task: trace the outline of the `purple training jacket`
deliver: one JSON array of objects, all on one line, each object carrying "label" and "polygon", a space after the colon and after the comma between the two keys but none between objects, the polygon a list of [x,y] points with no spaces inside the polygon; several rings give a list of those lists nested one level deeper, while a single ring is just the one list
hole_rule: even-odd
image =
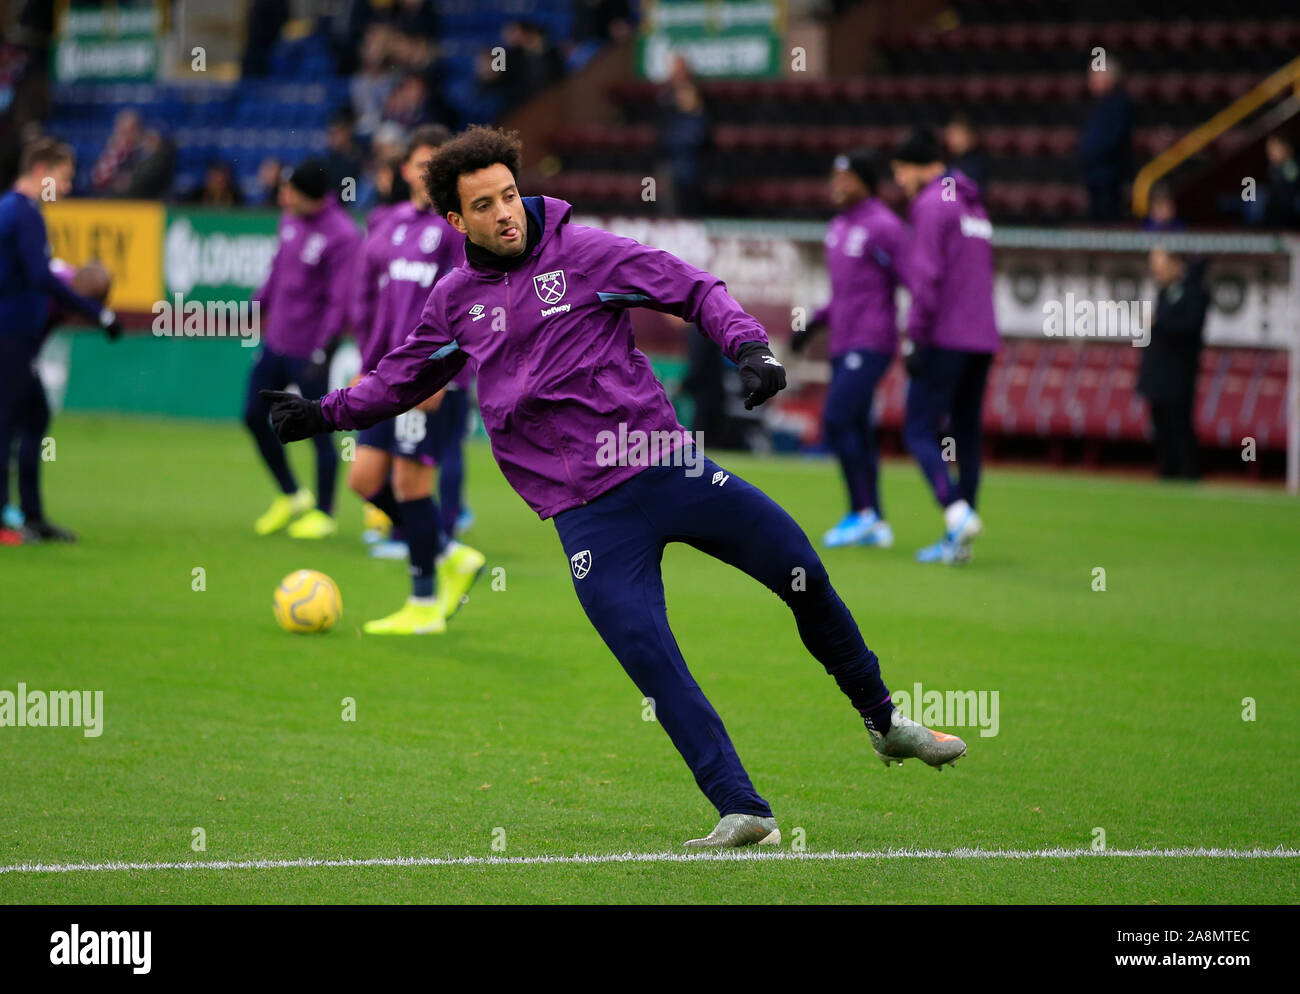
[{"label": "purple training jacket", "polygon": [[917,345],[975,352],[996,353],[1001,347],[994,313],[993,282],[992,228],[975,183],[955,169],[931,182],[918,193],[910,208],[912,239],[903,274],[912,297],[908,321],[909,337]]},{"label": "purple training jacket", "polygon": [[827,321],[829,325],[829,354],[832,359],[860,348],[891,355],[897,350],[898,334],[895,291],[899,281],[898,266],[907,239],[904,223],[889,208],[873,197],[868,197],[839,214],[831,221],[824,242],[832,295],[829,303],[814,312],[812,322]]},{"label": "purple training jacket", "polygon": [[524,198],[530,225],[542,218],[542,236],[525,261],[507,273],[465,262],[434,286],[415,330],[354,387],[332,392],[322,400],[322,414],[332,427],[343,430],[366,427],[410,409],[449,382],[467,361],[477,374],[480,411],[497,461],[509,483],[542,519],[588,502],[645,469],[638,458],[633,465],[607,464],[608,433],[661,432],[680,440],[686,435],[647,357],[635,348],[628,306],[647,306],[692,321],[733,359],[742,343],[768,341],[764,328],[726,293],[724,282],[666,252],[602,230],[569,223],[572,208],[567,202],[549,197]]},{"label": "purple training jacket", "polygon": [[296,358],[309,358],[316,349],[325,347],[343,331],[348,316],[350,290],[361,236],[353,220],[338,204],[330,204],[308,218],[285,211],[279,223],[279,242],[268,278],[252,299],[260,302],[265,346],[276,353]]}]

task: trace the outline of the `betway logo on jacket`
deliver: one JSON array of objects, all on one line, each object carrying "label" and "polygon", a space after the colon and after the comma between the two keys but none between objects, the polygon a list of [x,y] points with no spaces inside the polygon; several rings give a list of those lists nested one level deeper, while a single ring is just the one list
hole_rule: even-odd
[{"label": "betway logo on jacket", "polygon": [[408,282],[416,283],[426,288],[432,286],[435,281],[439,268],[437,264],[417,260],[401,259],[394,259],[389,262],[388,276],[391,281]]}]

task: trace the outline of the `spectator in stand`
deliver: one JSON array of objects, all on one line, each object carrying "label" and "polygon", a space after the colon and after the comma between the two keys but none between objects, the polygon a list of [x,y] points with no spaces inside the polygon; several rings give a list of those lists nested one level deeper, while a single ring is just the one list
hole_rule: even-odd
[{"label": "spectator in stand", "polygon": [[349,77],[358,71],[361,60],[361,49],[375,13],[369,0],[334,0],[333,15],[329,18],[330,35],[329,40],[339,75]]},{"label": "spectator in stand", "polygon": [[591,41],[600,43],[624,40],[631,35],[631,12],[628,0],[576,0],[574,12],[573,40],[578,44]]},{"label": "spectator in stand", "polygon": [[1133,101],[1125,89],[1122,67],[1114,57],[1108,57],[1105,68],[1088,70],[1088,88],[1095,100],[1081,135],[1079,149],[1083,177],[1088,197],[1088,216],[1091,221],[1112,222],[1120,220],[1125,214],[1123,203],[1123,187],[1133,176],[1133,131],[1135,116]]},{"label": "spectator in stand", "polygon": [[706,110],[698,87],[693,79],[685,78],[669,83],[669,102],[661,122],[658,136],[660,155],[666,163],[670,184],[669,212],[678,216],[689,217],[699,216],[708,206],[704,187],[712,141],[712,122]]},{"label": "spectator in stand", "polygon": [[365,138],[372,136],[382,121],[384,107],[397,79],[390,53],[389,38],[393,30],[385,24],[374,24],[367,31],[361,46],[360,57],[361,69],[350,81],[350,92],[353,110],[356,116],[356,132]]},{"label": "spectator in stand", "polygon": [[279,202],[279,189],[282,179],[283,167],[279,160],[274,158],[268,158],[263,160],[259,166],[257,174],[257,194],[253,206],[270,207],[277,207]]},{"label": "spectator in stand", "polygon": [[408,202],[410,198],[409,186],[402,175],[401,165],[404,160],[400,157],[375,158],[372,174],[367,176],[358,200],[358,207],[369,212],[366,222],[367,230],[371,230],[392,207]]},{"label": "spectator in stand", "polygon": [[371,144],[371,156],[373,161],[386,161],[398,158],[404,158],[403,151],[406,147],[407,133],[405,129],[396,123],[386,122],[378,129]]},{"label": "spectator in stand", "polygon": [[385,102],[382,118],[384,122],[390,122],[409,130],[429,121],[428,112],[429,88],[424,78],[420,73],[412,71],[404,74]]},{"label": "spectator in stand", "polygon": [[1142,230],[1156,232],[1182,231],[1186,229],[1186,223],[1177,216],[1177,206],[1171,187],[1165,183],[1157,183],[1152,188],[1148,214],[1142,225]]},{"label": "spectator in stand", "polygon": [[175,169],[176,151],[174,142],[159,131],[150,129],[143,135],[140,145],[140,157],[132,169],[123,196],[135,199],[165,199],[170,192]]},{"label": "spectator in stand", "polygon": [[190,193],[188,200],[199,205],[214,207],[230,207],[243,205],[243,196],[236,182],[231,164],[223,160],[217,159],[210,162],[206,167],[204,181]]},{"label": "spectator in stand", "polygon": [[242,63],[243,77],[257,77],[269,75],[271,66],[271,53],[290,14],[290,0],[253,0],[248,9],[247,23],[248,27],[247,40]]},{"label": "spectator in stand", "polygon": [[350,178],[355,184],[360,182],[363,172],[363,157],[354,137],[355,115],[349,106],[336,113],[327,129],[327,151],[325,164],[330,183],[336,195],[340,193],[344,181]]},{"label": "spectator in stand", "polygon": [[563,58],[557,49],[550,43],[544,28],[532,22],[517,20],[508,22],[502,28],[502,46],[505,50],[503,66],[489,51],[480,55],[476,69],[480,87],[484,92],[500,94],[503,102],[501,112],[505,113],[541,92],[564,75]]},{"label": "spectator in stand", "polygon": [[986,195],[988,174],[987,158],[979,143],[972,121],[965,114],[956,114],[951,118],[944,131],[944,140],[947,150],[949,167],[959,170],[974,182],[981,192]]},{"label": "spectator in stand", "polygon": [[119,111],[104,150],[92,168],[91,177],[91,189],[98,196],[111,196],[124,194],[130,184],[132,168],[144,155],[142,125],[138,112],[130,108]]},{"label": "spectator in stand", "polygon": [[1287,135],[1279,132],[1268,137],[1265,144],[1268,167],[1267,178],[1260,197],[1261,217],[1262,224],[1271,228],[1293,229],[1300,226],[1300,166],[1297,162],[1294,144]]},{"label": "spectator in stand", "polygon": [[395,0],[388,14],[388,21],[400,35],[432,41],[437,38],[439,25],[436,7],[433,0]]},{"label": "spectator in stand", "polygon": [[626,0],[578,0],[574,5],[574,19],[571,39],[562,43],[565,64],[570,72],[575,72],[583,66],[608,43],[622,41],[630,37],[632,33],[630,3]]},{"label": "spectator in stand", "polygon": [[1199,475],[1197,442],[1193,414],[1204,328],[1210,297],[1204,278],[1207,262],[1203,259],[1185,261],[1162,247],[1155,247],[1149,255],[1150,271],[1158,289],[1149,345],[1143,351],[1137,389],[1149,402],[1160,478],[1196,479]]}]

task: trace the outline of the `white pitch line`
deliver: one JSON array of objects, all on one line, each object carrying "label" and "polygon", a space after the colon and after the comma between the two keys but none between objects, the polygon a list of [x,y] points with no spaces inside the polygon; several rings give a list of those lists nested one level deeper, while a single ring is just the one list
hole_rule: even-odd
[{"label": "white pitch line", "polygon": [[752,849],[696,853],[633,853],[560,856],[556,855],[509,857],[385,857],[340,859],[318,858],[166,862],[34,863],[0,866],[0,873],[69,873],[82,872],[312,868],[502,866],[531,865],[585,865],[639,863],[674,863],[724,861],[863,861],[900,859],[1017,860],[1098,858],[1174,859],[1201,858],[1236,860],[1300,858],[1300,850],[1280,847],[1272,849],[1179,848],[1094,851],[1090,849],[990,850],[969,847],[950,850],[920,849],[894,849],[874,851],[818,852],[763,851]]}]

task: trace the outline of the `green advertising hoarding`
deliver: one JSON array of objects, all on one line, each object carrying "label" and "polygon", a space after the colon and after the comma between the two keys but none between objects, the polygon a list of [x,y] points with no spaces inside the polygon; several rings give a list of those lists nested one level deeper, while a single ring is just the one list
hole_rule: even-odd
[{"label": "green advertising hoarding", "polygon": [[160,8],[150,2],[132,5],[126,3],[96,6],[70,6],[61,18],[51,56],[53,76],[58,82],[145,81],[155,79],[158,69],[162,28]]},{"label": "green advertising hoarding", "polygon": [[667,79],[674,57],[683,56],[697,77],[773,77],[781,74],[786,11],[784,0],[647,0],[643,10],[643,20],[639,46],[639,68],[645,78],[659,82]]},{"label": "green advertising hoarding", "polygon": [[266,278],[276,249],[278,214],[269,210],[180,209],[168,208],[163,241],[163,285],[168,296],[179,292],[187,298],[206,302],[212,300],[247,300]]},{"label": "green advertising hoarding", "polygon": [[[57,335],[46,351],[45,362],[64,371],[46,379],[63,377],[66,384],[64,406],[71,410],[110,410],[204,418],[236,418],[241,412],[248,371],[258,351],[237,338],[189,337],[174,329],[162,334],[153,329],[143,334],[131,334],[111,345],[98,334]],[[163,223],[161,259],[163,301],[175,310],[178,293],[185,302],[247,301],[267,276],[275,250],[278,215],[275,211],[168,208]]]}]

